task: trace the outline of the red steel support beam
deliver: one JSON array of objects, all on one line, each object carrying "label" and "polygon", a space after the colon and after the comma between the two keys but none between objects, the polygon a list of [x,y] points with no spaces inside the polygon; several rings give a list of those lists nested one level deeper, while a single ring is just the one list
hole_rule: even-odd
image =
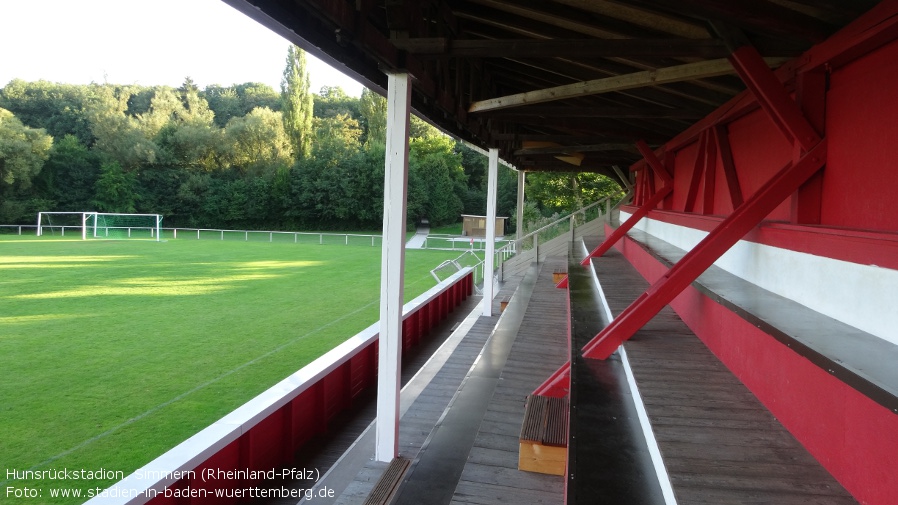
[{"label": "red steel support beam", "polygon": [[645,142],[639,141],[637,147],[646,159],[648,166],[653,170],[645,172],[644,177],[653,177],[651,172],[654,171],[664,182],[664,186],[645,201],[629,219],[620,226],[581,262],[583,266],[587,265],[591,257],[600,257],[606,252],[641,219],[645,216],[671,193],[673,189],[672,179],[668,171],[650,148]]},{"label": "red steel support beam", "polygon": [[582,265],[587,265],[591,257],[600,257],[606,252],[641,219],[644,217],[662,201],[672,190],[672,186],[664,186],[641,206],[637,210],[629,219],[615,230],[603,243],[590,253],[588,257],[581,262]]},{"label": "red steel support beam", "polygon": [[704,192],[702,204],[702,214],[709,215],[713,214],[713,210],[716,185],[717,153],[717,144],[714,138],[714,129],[708,129],[705,134],[706,138],[704,156]]},{"label": "red steel support beam", "polygon": [[645,176],[647,187],[647,194],[654,194],[656,191],[655,178],[655,174],[650,170],[645,172]]},{"label": "red steel support beam", "polygon": [[545,382],[535,389],[532,394],[537,396],[558,397],[563,397],[570,393],[570,361],[568,361],[548,378]]},{"label": "red steel support beam", "polygon": [[661,278],[656,282],[582,349],[584,357],[605,359],[677,296],[722,255],[819,170],[826,163],[826,141],[822,140],[796,163],[789,163],[760,188],[757,192],[725,219]]},{"label": "red steel support beam", "polygon": [[779,130],[791,141],[797,143],[807,152],[819,142],[821,137],[804,116],[795,101],[790,97],[777,77],[770,69],[755,48],[750,45],[744,45],[734,51],[729,59],[737,73]]},{"label": "red steel support beam", "polygon": [[722,125],[717,125],[714,130],[714,136],[717,143],[717,149],[720,154],[723,170],[726,180],[732,206],[734,210],[743,204],[744,198],[733,159],[731,147],[726,127]]},{"label": "red steel support beam", "polygon": [[636,142],[636,147],[643,156],[647,163],[659,178],[661,178],[665,186],[672,186],[673,182],[672,177],[667,168],[655,154],[647,143],[641,139]]},{"label": "red steel support beam", "polygon": [[686,200],[684,204],[684,212],[694,212],[699,188],[705,165],[706,160],[704,154],[707,147],[708,140],[707,129],[699,134],[699,136],[697,152]]},{"label": "red steel support beam", "polygon": [[[672,151],[666,151],[664,154],[664,167],[669,167],[672,173],[675,169],[676,157],[676,153]],[[669,210],[673,209],[673,198],[666,198],[662,204],[662,209]],[[671,187],[673,184],[671,181]]]}]

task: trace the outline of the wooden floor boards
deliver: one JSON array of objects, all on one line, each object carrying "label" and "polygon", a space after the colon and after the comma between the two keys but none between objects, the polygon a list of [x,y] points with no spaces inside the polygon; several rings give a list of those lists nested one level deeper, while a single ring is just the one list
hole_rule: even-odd
[{"label": "wooden floor boards", "polygon": [[466,465],[451,502],[455,504],[491,504],[502,503],[543,504],[559,504],[563,502],[564,477],[518,471],[519,436],[523,419],[526,396],[567,361],[567,295],[565,290],[553,287],[553,272],[566,266],[566,258],[549,258],[541,267],[528,307],[487,411],[482,422]]}]

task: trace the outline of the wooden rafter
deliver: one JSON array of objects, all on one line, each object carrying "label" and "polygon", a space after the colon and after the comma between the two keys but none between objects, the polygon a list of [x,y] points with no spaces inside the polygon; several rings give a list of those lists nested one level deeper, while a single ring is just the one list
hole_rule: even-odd
[{"label": "wooden rafter", "polygon": [[628,57],[681,57],[724,58],[730,53],[720,39],[573,39],[563,40],[507,39],[453,40],[442,37],[436,38],[395,38],[390,41],[398,48],[420,56],[462,58],[468,57],[489,58],[540,58],[561,57],[565,58]]},{"label": "wooden rafter", "polygon": [[632,143],[605,143],[607,144],[575,145],[523,148],[515,151],[514,154],[517,156],[543,154],[561,154],[575,152],[590,152],[613,151],[627,151],[634,152],[635,148]]},{"label": "wooden rafter", "polygon": [[708,110],[651,106],[630,107],[596,106],[570,107],[556,106],[526,106],[507,110],[493,111],[486,111],[481,114],[485,116],[496,119],[512,119],[524,117],[545,117],[560,116],[584,118],[646,119],[699,119],[708,114]]},{"label": "wooden rafter", "polygon": [[[467,111],[476,112],[514,107],[528,104],[541,103],[596,94],[625,90],[668,83],[672,83],[731,74],[735,72],[732,65],[725,59],[718,59],[663,68],[652,71],[645,71],[612,77],[582,82],[550,88],[483,100],[472,103]],[[766,65],[776,66],[784,61],[780,58],[769,58],[764,60]]]}]

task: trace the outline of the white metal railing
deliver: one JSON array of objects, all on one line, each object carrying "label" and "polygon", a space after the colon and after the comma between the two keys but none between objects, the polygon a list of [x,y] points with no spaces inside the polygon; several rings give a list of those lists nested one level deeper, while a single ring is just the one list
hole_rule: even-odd
[{"label": "white metal railing", "polygon": [[[450,250],[471,250],[484,251],[486,248],[486,239],[444,234],[430,234],[424,239],[423,249]],[[495,242],[503,246],[513,241],[500,239]]]},{"label": "white metal railing", "polygon": [[[484,275],[484,266],[485,260],[476,255],[473,250],[467,250],[459,256],[453,259],[446,260],[441,263],[430,272],[438,284],[442,282],[436,271],[451,265],[458,270],[465,268],[472,268],[474,272],[474,280],[475,288],[480,295],[481,291],[480,286],[482,286]],[[503,271],[502,266],[506,260],[515,255],[514,242],[510,242],[494,251],[494,263],[495,267],[494,276],[503,279]],[[474,264],[465,265],[466,261],[469,256],[474,258]]]},{"label": "white metal railing", "polygon": [[[537,250],[538,257],[539,239],[539,234],[556,226],[566,221],[570,223],[568,232],[573,234],[575,229],[575,221],[578,215],[585,215],[586,211],[600,205],[604,212],[599,214],[606,217],[610,216],[612,210],[618,207],[625,202],[631,196],[631,192],[627,191],[617,202],[612,205],[611,202],[613,197],[607,197],[601,200],[594,202],[539,228],[528,233],[520,238],[515,240],[516,247],[516,251],[523,252],[522,243],[529,238],[533,238],[533,244],[532,249]],[[549,237],[550,240],[561,234]]]}]

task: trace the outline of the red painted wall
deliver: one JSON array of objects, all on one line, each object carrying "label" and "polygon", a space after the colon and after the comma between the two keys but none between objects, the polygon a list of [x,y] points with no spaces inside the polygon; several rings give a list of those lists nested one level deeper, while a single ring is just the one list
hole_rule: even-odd
[{"label": "red painted wall", "polygon": [[832,72],[827,100],[826,127],[829,140],[828,162],[824,178],[824,203],[822,217],[823,224],[838,226],[885,231],[898,231],[898,213],[895,208],[898,195],[898,157],[896,153],[898,142],[898,43],[893,43]]},{"label": "red painted wall", "polygon": [[671,202],[670,210],[683,210],[685,206],[691,180],[698,151],[698,143],[697,141],[676,152],[675,162],[673,171],[674,185],[673,195],[667,199]]}]

